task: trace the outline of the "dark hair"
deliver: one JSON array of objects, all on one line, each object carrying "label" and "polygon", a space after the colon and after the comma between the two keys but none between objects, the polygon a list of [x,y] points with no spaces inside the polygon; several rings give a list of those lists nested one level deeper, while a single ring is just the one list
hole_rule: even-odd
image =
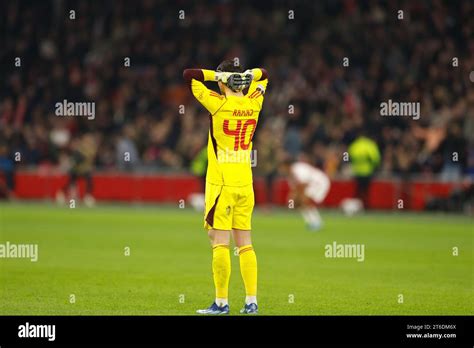
[{"label": "dark hair", "polygon": [[244,72],[244,68],[238,62],[238,60],[225,60],[221,63],[220,63],[216,70],[216,71],[221,72],[231,72],[240,73]]}]

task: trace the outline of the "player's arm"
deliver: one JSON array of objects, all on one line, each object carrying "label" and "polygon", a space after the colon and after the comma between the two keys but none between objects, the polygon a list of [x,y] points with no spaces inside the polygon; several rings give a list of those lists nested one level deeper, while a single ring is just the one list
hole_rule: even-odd
[{"label": "player's arm", "polygon": [[243,74],[251,74],[252,76],[252,80],[257,82],[258,81],[268,80],[268,74],[266,70],[267,69],[259,68],[253,68],[255,69],[250,69],[244,72]]},{"label": "player's arm", "polygon": [[268,82],[268,74],[266,70],[262,68],[253,68],[255,69],[247,70],[244,74],[250,73],[252,76],[252,82],[249,88],[247,95],[250,99],[256,99],[259,103],[261,107],[263,102],[263,98]]},{"label": "player's arm", "polygon": [[219,81],[220,74],[215,72],[215,71],[204,69],[185,69],[183,72],[183,77],[188,84],[189,82],[190,88],[193,79],[197,81],[203,82],[206,81],[212,81],[216,82]]},{"label": "player's arm", "polygon": [[212,115],[218,110],[225,100],[223,96],[216,92],[207,88],[203,82],[208,81],[212,81],[216,82],[220,80],[223,76],[219,73],[211,70],[203,69],[185,69],[183,72],[183,77],[188,84],[194,96]]}]

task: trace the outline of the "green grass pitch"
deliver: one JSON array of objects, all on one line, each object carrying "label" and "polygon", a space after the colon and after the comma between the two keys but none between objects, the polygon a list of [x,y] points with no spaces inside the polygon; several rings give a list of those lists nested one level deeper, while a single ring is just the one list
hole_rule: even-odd
[{"label": "green grass pitch", "polygon": [[[79,206],[74,209],[63,208],[44,203],[0,203],[0,243],[39,243],[39,258],[36,263],[26,259],[0,258],[0,315],[194,315],[196,309],[207,307],[213,301],[213,287],[211,273],[211,252],[207,236],[202,227],[202,213],[166,206],[134,205],[100,205],[91,209]],[[277,210],[267,214],[257,210],[253,219],[253,236],[259,264],[259,307],[262,315],[473,315],[473,219],[465,216],[398,213],[371,213],[350,218],[336,212],[323,212],[324,230],[315,233],[307,231],[301,218],[295,211]],[[333,243],[356,243],[365,245],[365,260],[326,258],[324,246]],[[243,303],[244,293],[237,256],[232,256],[232,271],[230,289],[231,313],[237,314]],[[130,256],[125,256],[125,247],[130,247]],[[456,246],[459,252],[458,257],[452,254]],[[403,303],[399,303],[399,294],[403,295]],[[71,295],[75,296],[75,303],[70,303]]]}]

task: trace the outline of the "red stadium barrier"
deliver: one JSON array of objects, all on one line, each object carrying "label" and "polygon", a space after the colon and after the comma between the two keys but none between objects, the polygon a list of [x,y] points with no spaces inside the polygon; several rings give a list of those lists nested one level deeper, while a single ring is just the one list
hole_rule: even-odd
[{"label": "red stadium barrier", "polygon": [[[176,203],[181,199],[186,199],[191,193],[199,191],[201,185],[197,178],[187,175],[153,175],[118,173],[111,174],[100,173],[93,176],[94,190],[93,194],[97,200],[135,201]],[[435,197],[447,197],[454,187],[455,183],[423,182],[415,181],[403,184],[398,181],[374,180],[369,193],[369,202],[370,208],[379,209],[396,209],[400,198],[404,200],[404,209],[422,210],[429,199]],[[15,193],[18,198],[27,199],[37,199],[54,198],[57,191],[67,183],[67,177],[63,175],[30,173],[31,172],[18,172],[15,178],[16,185]],[[355,196],[355,182],[348,180],[332,180],[330,192],[322,205],[329,207],[335,207],[339,205],[342,199]],[[274,204],[287,205],[288,187],[286,180],[278,178],[273,184],[272,200]],[[256,177],[254,186],[257,204],[265,203],[267,195],[263,179]],[[79,192],[83,196],[85,181],[79,180]]]}]

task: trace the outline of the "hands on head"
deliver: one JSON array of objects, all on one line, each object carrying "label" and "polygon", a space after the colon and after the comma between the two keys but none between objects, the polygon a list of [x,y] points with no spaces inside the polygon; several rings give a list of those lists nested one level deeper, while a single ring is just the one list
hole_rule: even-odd
[{"label": "hands on head", "polygon": [[242,73],[228,72],[216,72],[216,76],[217,80],[223,83],[228,87],[234,91],[241,91],[246,88],[249,87],[253,79],[253,75],[251,70],[248,70]]}]

